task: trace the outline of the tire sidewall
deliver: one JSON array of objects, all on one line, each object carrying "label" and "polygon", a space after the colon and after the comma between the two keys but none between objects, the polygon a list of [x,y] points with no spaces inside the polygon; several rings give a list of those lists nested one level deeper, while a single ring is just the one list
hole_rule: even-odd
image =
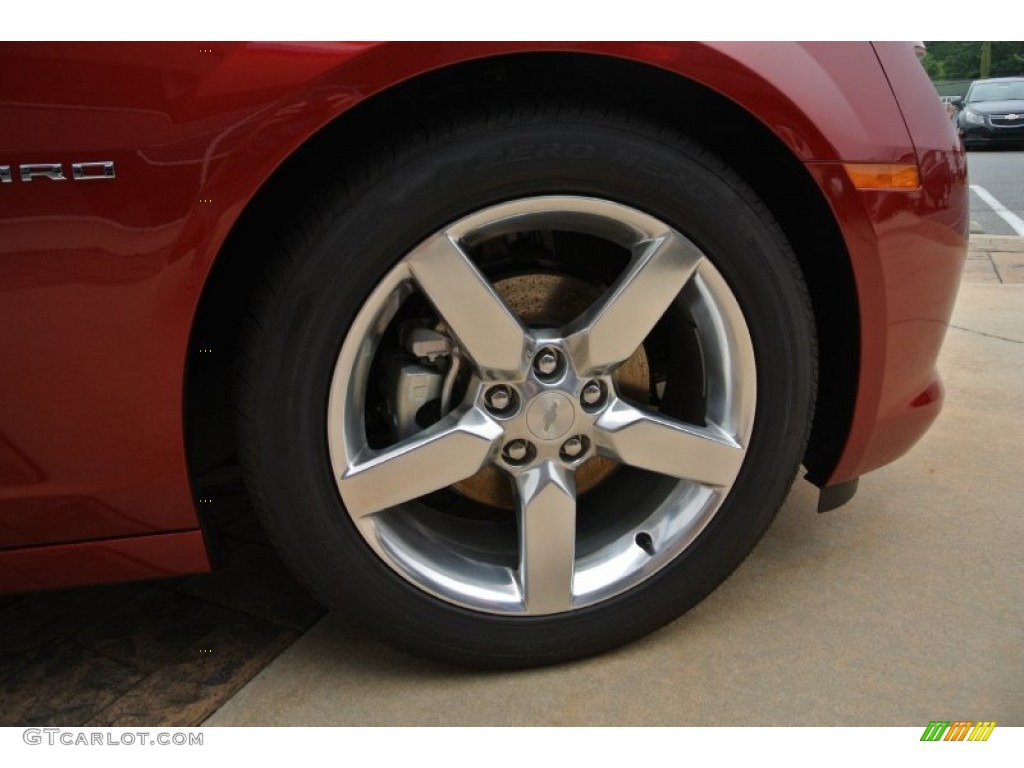
[{"label": "tire sidewall", "polygon": [[[699,602],[741,562],[768,527],[791,484],[806,441],[813,398],[813,330],[801,278],[782,235],[756,197],[718,161],[683,139],[642,126],[553,117],[478,126],[423,144],[383,163],[350,192],[321,202],[321,223],[292,249],[294,261],[279,277],[273,300],[264,308],[245,439],[252,444],[250,472],[261,490],[256,499],[265,527],[301,578],[332,607],[344,606],[394,641],[444,658],[509,666],[557,661],[603,650],[653,630]],[[628,205],[663,220],[696,243],[724,277],[743,311],[755,350],[758,393],[755,421],[746,459],[731,492],[698,539],[677,558],[637,587],[593,606],[554,616],[514,617],[477,613],[440,600],[416,588],[381,561],[364,541],[341,503],[327,449],[326,408],[334,367],[348,328],[371,291],[393,266],[425,238],[471,212],[511,199],[552,193],[593,196]]]}]

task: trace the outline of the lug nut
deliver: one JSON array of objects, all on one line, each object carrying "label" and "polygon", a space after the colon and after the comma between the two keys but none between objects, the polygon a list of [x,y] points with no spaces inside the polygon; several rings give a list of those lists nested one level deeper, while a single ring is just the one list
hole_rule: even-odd
[{"label": "lug nut", "polygon": [[509,409],[513,402],[513,392],[506,386],[502,385],[498,385],[491,388],[486,395],[486,402],[489,409],[495,412],[503,412]]},{"label": "lug nut", "polygon": [[584,387],[581,394],[582,401],[585,405],[596,406],[600,404],[604,398],[604,390],[601,384],[596,381],[590,381]]},{"label": "lug nut", "polygon": [[517,464],[522,463],[527,460],[530,452],[530,446],[527,441],[520,439],[516,439],[507,443],[503,449],[503,457],[510,463]]},{"label": "lug nut", "polygon": [[585,447],[583,438],[579,436],[572,436],[565,441],[562,446],[561,451],[564,458],[573,459],[579,456],[584,451]]},{"label": "lug nut", "polygon": [[534,366],[537,373],[544,376],[549,376],[557,371],[559,363],[558,353],[554,350],[550,348],[545,348],[539,352],[534,361]]}]

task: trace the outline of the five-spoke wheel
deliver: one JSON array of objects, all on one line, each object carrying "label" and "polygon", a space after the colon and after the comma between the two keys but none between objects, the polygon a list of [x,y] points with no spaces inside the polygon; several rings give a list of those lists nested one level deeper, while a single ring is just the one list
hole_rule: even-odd
[{"label": "five-spoke wheel", "polygon": [[[691,241],[662,221],[625,205],[588,197],[542,196],[502,203],[471,214],[425,239],[391,270],[361,309],[341,348],[332,383],[326,423],[333,466],[342,500],[364,539],[389,566],[419,588],[456,604],[488,612],[548,614],[585,606],[631,588],[674,559],[703,529],[728,493],[742,465],[755,411],[756,376],[751,338],[736,300],[718,271]],[[528,324],[512,309],[470,255],[489,241],[540,231],[569,232],[605,239],[628,255],[616,280],[585,310],[558,327]],[[442,328],[448,360],[461,359],[466,380],[461,401],[449,403],[433,424],[377,449],[368,442],[366,412],[375,358],[386,353],[383,341],[405,302],[419,292],[436,312],[425,324]],[[693,319],[702,357],[681,375],[696,378],[706,393],[704,423],[688,423],[622,396],[617,387],[615,371],[634,356],[672,306]],[[581,531],[577,523],[577,469],[594,456],[673,480],[657,503],[640,511],[627,509]],[[441,514],[419,499],[473,476],[489,464],[502,470],[515,492],[515,526],[482,526],[479,520]]]}]

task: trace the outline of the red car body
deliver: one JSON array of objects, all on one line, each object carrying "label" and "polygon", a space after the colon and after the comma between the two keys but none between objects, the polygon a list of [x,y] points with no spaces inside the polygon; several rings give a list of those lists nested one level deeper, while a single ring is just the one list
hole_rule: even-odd
[{"label": "red car body", "polygon": [[[0,591],[14,591],[194,573],[210,568],[196,480],[202,461],[189,445],[184,412],[198,385],[192,373],[203,357],[227,354],[216,336],[204,338],[201,319],[213,269],[254,198],[306,144],[393,92],[414,93],[418,83],[448,77],[466,91],[489,64],[548,66],[584,62],[616,89],[654,80],[698,100],[677,105],[684,115],[741,116],[776,150],[776,164],[791,164],[814,203],[804,223],[816,236],[801,243],[799,215],[785,215],[791,181],[765,175],[756,182],[787,230],[807,272],[819,318],[822,367],[817,415],[806,462],[810,479],[824,488],[847,488],[858,477],[899,457],[923,434],[940,409],[943,391],[934,365],[954,302],[966,247],[967,209],[966,165],[959,142],[912,51],[907,44],[425,43],[239,44],[235,43],[87,44],[6,44],[0,47],[0,167],[7,167],[0,193]],[[916,166],[921,184],[911,189],[857,189],[845,167],[852,162]],[[116,179],[74,179],[71,165],[109,161],[116,165]],[[17,172],[25,164],[59,165],[65,181]],[[850,296],[848,316],[830,315],[831,292]],[[733,149],[724,143],[715,149],[729,162]],[[356,140],[342,151],[360,152]]]}]

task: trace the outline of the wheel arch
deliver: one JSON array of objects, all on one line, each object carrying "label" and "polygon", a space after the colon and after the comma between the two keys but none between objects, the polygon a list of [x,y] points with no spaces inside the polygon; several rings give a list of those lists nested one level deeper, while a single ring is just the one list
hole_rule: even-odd
[{"label": "wheel arch", "polygon": [[[186,454],[197,497],[202,497],[209,470],[231,461],[235,450],[232,414],[231,372],[251,293],[257,289],[274,252],[265,245],[277,241],[303,205],[303,198],[334,182],[339,170],[360,173],[360,149],[402,126],[404,130],[460,104],[524,97],[600,103],[662,121],[691,136],[731,165],[769,206],[792,245],[809,287],[818,328],[819,384],[818,405],[804,462],[811,480],[823,484],[837,462],[850,429],[859,372],[860,322],[853,270],[845,244],[827,200],[801,161],[835,151],[816,129],[804,139],[779,131],[780,120],[771,129],[747,109],[709,87],[659,66],[593,52],[558,52],[520,53],[468,60],[406,79],[367,98],[331,120],[287,157],[245,204],[209,268],[194,315],[184,385]],[[216,349],[216,354],[201,354],[202,349]]]}]

